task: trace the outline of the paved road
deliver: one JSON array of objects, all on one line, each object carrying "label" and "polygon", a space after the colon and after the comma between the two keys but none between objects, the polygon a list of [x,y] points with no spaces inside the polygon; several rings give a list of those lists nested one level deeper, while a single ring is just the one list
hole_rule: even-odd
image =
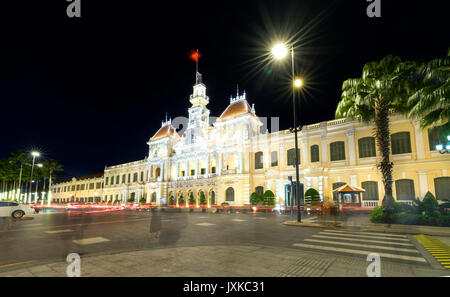
[{"label": "paved road", "polygon": [[[305,252],[323,253],[329,256],[349,256],[364,260],[370,252],[378,252],[384,261],[412,264],[421,267],[431,268],[430,264],[408,235],[381,234],[366,232],[353,232],[315,228],[285,226],[280,223],[290,218],[286,215],[262,214],[195,213],[127,211],[105,212],[75,211],[55,211],[42,213],[30,219],[18,220],[7,218],[0,219],[0,271],[65,260],[68,253],[77,253],[83,256],[107,255],[112,253],[137,251],[159,248],[211,246],[259,246],[283,248]],[[219,255],[233,257],[233,251],[228,252],[222,248]]]}]

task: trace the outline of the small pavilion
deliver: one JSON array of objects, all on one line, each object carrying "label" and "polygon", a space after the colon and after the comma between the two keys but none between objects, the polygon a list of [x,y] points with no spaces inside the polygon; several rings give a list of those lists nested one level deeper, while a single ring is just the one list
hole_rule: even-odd
[{"label": "small pavilion", "polygon": [[351,186],[347,184],[344,185],[334,190],[333,192],[336,193],[336,198],[335,202],[338,203],[338,207],[347,206],[361,207],[362,203],[361,201],[362,199],[361,194],[366,191],[365,190],[361,188],[355,186]]}]

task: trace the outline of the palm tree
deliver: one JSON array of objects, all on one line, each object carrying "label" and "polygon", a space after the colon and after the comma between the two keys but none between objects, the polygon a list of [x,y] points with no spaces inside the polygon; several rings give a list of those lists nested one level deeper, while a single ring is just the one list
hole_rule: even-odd
[{"label": "palm tree", "polygon": [[381,154],[381,161],[376,165],[381,171],[385,194],[383,201],[388,210],[391,210],[394,202],[392,194],[392,177],[393,163],[389,160],[390,148],[389,115],[392,112],[396,112],[407,113],[407,108],[406,101],[411,90],[417,82],[413,79],[413,74],[417,68],[416,62],[402,62],[399,57],[389,55],[378,62],[372,62],[368,63],[364,66],[361,78],[349,79],[343,82],[342,91],[342,99],[337,106],[336,117],[354,118],[366,122],[373,120],[375,125],[374,132],[378,149]]},{"label": "palm tree", "polygon": [[48,205],[52,204],[51,203],[51,194],[52,188],[51,190],[52,179],[53,173],[59,171],[63,171],[63,167],[58,161],[53,159],[50,159],[46,161],[44,165],[48,169],[49,175],[49,189],[47,197],[48,197]]},{"label": "palm tree", "polygon": [[11,153],[11,157],[8,159],[11,161],[20,164],[20,168],[18,184],[18,188],[17,195],[18,199],[20,199],[22,180],[23,167],[29,159],[30,158],[29,153],[23,150],[18,150],[16,151]]},{"label": "palm tree", "polygon": [[449,47],[446,57],[434,59],[425,64],[419,68],[419,72],[423,77],[423,86],[421,87],[409,98],[408,103],[411,107],[409,114],[410,117],[419,117],[421,128],[440,126],[444,126],[445,130],[449,131],[450,105],[450,49]]}]

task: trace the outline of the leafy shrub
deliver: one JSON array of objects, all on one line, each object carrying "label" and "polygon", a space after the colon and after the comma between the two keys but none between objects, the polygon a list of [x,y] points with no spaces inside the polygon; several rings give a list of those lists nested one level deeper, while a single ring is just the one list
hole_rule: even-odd
[{"label": "leafy shrub", "polygon": [[313,188],[311,188],[307,190],[304,195],[305,197],[305,203],[308,205],[316,205],[320,204],[320,196],[319,192],[315,189]]},{"label": "leafy shrub", "polygon": [[189,196],[189,203],[190,205],[195,204],[195,199],[192,192],[191,192]]},{"label": "leafy shrub", "polygon": [[185,202],[185,200],[182,194],[179,198],[179,204],[184,204]]},{"label": "leafy shrub", "polygon": [[418,205],[420,213],[425,214],[429,216],[434,216],[439,214],[439,205],[436,199],[432,193],[428,192],[427,193],[422,201]]},{"label": "leafy shrub", "polygon": [[207,203],[205,195],[202,191],[200,194],[199,204],[202,205],[206,205]]},{"label": "leafy shrub", "polygon": [[139,202],[142,203],[146,203],[146,199],[143,197],[142,197]]},{"label": "leafy shrub", "polygon": [[176,204],[175,197],[174,196],[170,196],[169,201],[169,205],[175,205]]},{"label": "leafy shrub", "polygon": [[264,202],[264,198],[257,193],[255,192],[253,192],[250,197],[250,201],[252,205],[260,205]]},{"label": "leafy shrub", "polygon": [[262,204],[269,206],[274,206],[275,204],[276,198],[275,200],[275,195],[271,190],[267,190],[264,194],[263,196],[264,200],[264,203]]},{"label": "leafy shrub", "polygon": [[369,218],[370,216],[370,221],[374,223],[382,223],[386,222],[386,214],[383,210],[383,207],[377,207],[370,213]]}]

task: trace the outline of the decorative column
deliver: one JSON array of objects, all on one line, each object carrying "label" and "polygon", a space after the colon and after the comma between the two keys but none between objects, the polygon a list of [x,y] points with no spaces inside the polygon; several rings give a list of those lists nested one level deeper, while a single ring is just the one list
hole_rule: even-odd
[{"label": "decorative column", "polygon": [[323,189],[324,191],[323,186],[323,176],[319,176],[318,186],[320,198],[321,203],[323,200],[323,191],[324,193]]},{"label": "decorative column", "polygon": [[327,150],[326,132],[324,131],[323,130],[321,137],[321,146],[322,158],[322,163],[328,163]]},{"label": "decorative column", "polygon": [[285,151],[284,150],[284,145],[282,144],[280,145],[279,160],[279,164],[280,168],[282,168],[286,166],[286,164],[284,162]]},{"label": "decorative column", "polygon": [[194,160],[195,164],[195,177],[197,180],[198,176],[198,167],[199,159],[197,158]]},{"label": "decorative column", "polygon": [[175,167],[176,173],[174,179],[177,180],[178,180],[179,174],[179,164],[178,160],[174,161],[176,162]]},{"label": "decorative column", "polygon": [[218,175],[221,175],[222,173],[222,152],[219,152],[218,155],[218,165],[217,163],[218,171]]},{"label": "decorative column", "polygon": [[427,171],[423,170],[425,171],[417,171],[417,172],[419,176],[419,184],[420,198],[421,196],[422,200],[428,191],[427,173]]},{"label": "decorative column", "polygon": [[238,173],[241,174],[243,173],[243,152],[241,152],[243,151],[239,152],[239,166]]},{"label": "decorative column", "polygon": [[425,151],[424,147],[423,134],[422,129],[421,129],[419,124],[419,120],[414,120],[413,123],[415,131],[414,139],[415,141],[416,151],[417,159],[423,159],[425,156]]}]

